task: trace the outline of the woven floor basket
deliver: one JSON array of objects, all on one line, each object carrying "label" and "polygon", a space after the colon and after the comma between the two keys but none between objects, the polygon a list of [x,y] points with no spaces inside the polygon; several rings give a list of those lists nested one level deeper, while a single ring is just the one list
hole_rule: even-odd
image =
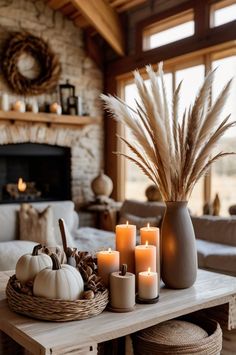
[{"label": "woven floor basket", "polygon": [[12,285],[15,279],[15,275],[9,279],[6,290],[6,293],[9,306],[12,311],[38,319],[59,322],[86,319],[100,314],[105,308],[108,303],[108,291],[100,292],[96,293],[94,299],[88,300],[65,301],[57,299],[49,299],[22,294],[14,289]]},{"label": "woven floor basket", "polygon": [[136,333],[132,337],[133,341],[134,353],[136,355],[153,355],[176,354],[181,354],[216,355],[220,354],[222,347],[222,332],[219,325],[216,321],[205,319],[200,326],[192,323],[180,320],[172,320],[164,322],[156,326],[151,327]]}]

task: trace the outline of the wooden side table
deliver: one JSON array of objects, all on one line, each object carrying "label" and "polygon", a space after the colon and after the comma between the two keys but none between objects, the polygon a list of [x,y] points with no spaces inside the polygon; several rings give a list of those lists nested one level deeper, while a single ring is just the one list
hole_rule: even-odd
[{"label": "wooden side table", "polygon": [[93,204],[89,205],[86,209],[86,211],[93,213],[95,216],[96,224],[96,228],[108,231],[114,231],[117,223],[117,214],[119,211],[121,207],[122,203],[118,202],[114,202],[113,204],[109,205],[97,204]]}]

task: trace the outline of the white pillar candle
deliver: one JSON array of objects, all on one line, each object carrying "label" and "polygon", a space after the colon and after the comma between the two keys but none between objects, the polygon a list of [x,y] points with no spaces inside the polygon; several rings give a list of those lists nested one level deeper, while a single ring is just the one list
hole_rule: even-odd
[{"label": "white pillar candle", "polygon": [[149,267],[148,271],[140,272],[138,275],[138,294],[139,298],[144,299],[153,299],[157,297],[158,295],[158,280],[157,273],[155,272],[151,272]]},{"label": "white pillar candle", "polygon": [[147,270],[150,266],[151,271],[156,271],[156,247],[152,245],[148,245],[148,243],[144,244],[146,245],[139,245],[135,247],[135,265],[136,275],[138,275],[138,273]]},{"label": "white pillar candle", "polygon": [[141,245],[146,244],[147,241],[149,245],[153,245],[156,246],[156,270],[158,274],[158,277],[160,277],[160,232],[159,228],[155,227],[151,227],[149,223],[148,222],[147,227],[140,228],[140,233]]},{"label": "white pillar candle", "polygon": [[97,254],[98,275],[102,278],[103,283],[107,288],[109,284],[109,279],[110,273],[114,272],[119,270],[119,264],[120,260],[119,253],[118,251],[114,251],[109,248],[108,251],[101,251],[97,253]]},{"label": "white pillar candle", "polygon": [[4,111],[9,111],[9,98],[7,93],[3,93],[2,96],[1,109]]},{"label": "white pillar candle", "polygon": [[127,264],[127,268],[128,272],[130,272],[134,273],[135,271],[134,254],[136,242],[136,227],[135,225],[131,225],[127,222],[126,224],[118,225],[116,227],[116,248],[120,253],[120,264]]},{"label": "white pillar candle", "polygon": [[131,309],[134,307],[135,303],[135,275],[131,273],[127,272],[124,273],[120,272],[113,272],[110,276],[110,301],[111,307],[118,310],[120,309],[120,311],[125,310]]}]

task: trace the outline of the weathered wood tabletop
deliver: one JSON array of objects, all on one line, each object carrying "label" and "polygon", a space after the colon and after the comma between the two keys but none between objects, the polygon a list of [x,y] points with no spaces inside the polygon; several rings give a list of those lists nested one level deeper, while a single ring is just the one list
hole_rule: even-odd
[{"label": "weathered wood tabletop", "polygon": [[135,311],[127,313],[113,313],[106,311],[96,317],[81,321],[59,323],[40,321],[34,320],[14,313],[9,310],[5,296],[5,289],[7,281],[12,272],[0,272],[0,329],[21,345],[34,354],[96,354],[97,345],[98,343],[123,336],[173,318],[203,309],[209,309],[217,314],[226,325],[230,329],[236,328],[236,278],[224,275],[199,270],[197,280],[192,288],[181,290],[173,290],[162,288],[159,303],[151,305],[136,305]]}]

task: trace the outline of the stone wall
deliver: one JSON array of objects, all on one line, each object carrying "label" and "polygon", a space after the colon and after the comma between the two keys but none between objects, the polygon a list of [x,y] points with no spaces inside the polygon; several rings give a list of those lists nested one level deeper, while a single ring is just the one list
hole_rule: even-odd
[{"label": "stone wall", "polygon": [[[10,31],[21,31],[25,30],[48,41],[54,51],[59,57],[62,68],[62,72],[60,82],[64,83],[68,78],[72,84],[76,86],[76,94],[82,97],[84,106],[84,111],[94,117],[102,115],[101,107],[99,96],[103,88],[102,73],[85,53],[83,38],[83,33],[80,29],[76,27],[59,12],[52,11],[42,0],[0,0],[0,58],[1,56],[1,48]],[[0,121],[0,144],[26,142],[45,143],[63,145],[71,147],[72,157],[71,161],[72,171],[72,193],[73,199],[78,205],[82,204],[91,198],[90,183],[93,177],[97,175],[103,163],[103,129],[102,124],[98,125],[93,124],[83,127],[70,129],[66,129],[58,127],[48,127],[43,124],[23,123],[19,123],[12,125],[8,123]],[[56,92],[35,97],[40,106],[47,102],[55,101],[57,97]],[[19,98],[11,93],[4,81],[0,69],[0,93],[8,92],[11,103]]]}]

